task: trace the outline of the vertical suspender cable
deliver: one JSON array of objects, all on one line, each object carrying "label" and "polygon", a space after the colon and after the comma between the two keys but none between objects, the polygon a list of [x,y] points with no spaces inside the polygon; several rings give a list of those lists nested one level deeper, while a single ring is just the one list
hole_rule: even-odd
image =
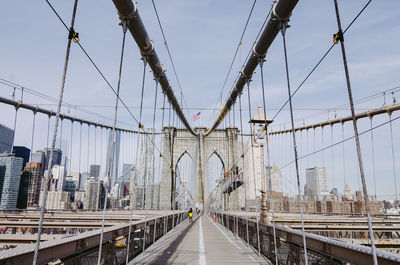
[{"label": "vertical suspender cable", "polygon": [[345,49],[341,24],[337,0],[334,0],[334,3],[337,21],[338,27],[338,32],[337,36],[340,36],[341,41],[340,41],[343,60],[343,64],[345,73],[350,106],[352,117],[357,153],[362,184],[365,207],[367,214],[368,223],[370,240],[371,240],[371,245],[374,265],[378,265],[376,250],[375,242],[374,241],[374,237],[369,209],[369,204],[368,193],[366,185],[364,170],[359,137],[357,125],[357,120],[356,120],[352,93],[348,68]]},{"label": "vertical suspender cable", "polygon": [[[72,145],[73,135],[73,121],[71,121],[70,139],[70,148],[69,152],[70,150],[69,165],[69,174],[71,175],[72,159],[72,149],[73,143]],[[78,181],[78,186],[79,184],[79,179]],[[79,189],[79,187],[76,188]]]},{"label": "vertical suspender cable", "polygon": [[51,115],[48,115],[48,119],[49,117],[48,121],[47,132],[47,136],[46,149],[50,148],[49,147],[49,143],[50,131],[50,123]]},{"label": "vertical suspender cable", "polygon": [[[155,182],[155,122],[156,114],[157,100],[158,84],[158,80],[156,76],[155,80],[156,84],[155,91],[155,98],[153,114],[153,121],[152,126],[153,128],[152,141],[154,141],[153,150],[153,162],[152,167],[153,167],[152,171],[153,179],[153,185]],[[154,219],[153,239],[153,243],[155,242],[156,228],[156,224],[157,218]],[[152,205],[153,203],[153,197],[152,199]],[[153,194],[154,192],[154,187],[153,189]],[[154,198],[154,195],[153,196]]]},{"label": "vertical suspender cable", "polygon": [[[144,90],[146,73],[147,60],[145,56],[142,58],[144,63],[143,68],[142,84],[141,93],[141,98],[140,107],[139,120],[138,133],[137,140],[135,164],[136,166],[136,172],[135,177],[139,176],[138,175],[137,173],[138,171],[139,165],[138,167],[139,157],[139,148],[141,136],[141,131],[142,129],[144,134],[145,133],[143,125],[141,123],[142,119],[143,103]],[[129,260],[129,251],[131,240],[132,225],[133,205],[133,201],[131,204],[130,215],[128,239],[126,254],[126,264],[128,264]],[[144,202],[144,197],[142,202],[143,208],[145,207]],[[143,187],[143,194],[145,193],[145,189]],[[144,229],[144,236],[145,234],[145,227]],[[143,240],[144,242],[145,240],[145,235]],[[139,183],[139,181],[137,178],[137,182]],[[132,189],[132,193],[133,195],[133,191]]]},{"label": "vertical suspender cable", "polygon": [[334,175],[334,156],[333,139],[333,124],[331,124],[331,147],[332,145],[331,152],[331,163],[332,179],[332,187],[335,188]]},{"label": "vertical suspender cable", "polygon": [[[394,144],[393,137],[392,120],[392,115],[393,114],[389,113],[389,122],[390,126],[391,144],[392,156],[393,174],[394,178],[395,196],[395,200],[398,201],[397,183],[396,173],[395,160]],[[371,131],[372,133],[372,130]]]},{"label": "vertical suspender cable", "polygon": [[[242,175],[243,181],[245,180],[244,173],[244,168],[245,164],[244,159],[244,147],[243,130],[242,113],[241,94],[239,97],[239,104],[240,116],[241,144],[242,153],[241,157],[242,161]],[[248,221],[248,215],[247,210],[248,212],[247,205],[247,195],[248,181],[244,183],[245,187],[244,191],[245,193],[245,204],[246,222],[246,237],[247,245],[249,245],[249,240]]]},{"label": "vertical suspender cable", "polygon": [[316,130],[317,129],[313,128],[313,149],[314,147],[313,154],[313,158],[314,162],[313,167],[316,167],[317,166],[316,157]]},{"label": "vertical suspender cable", "polygon": [[[254,144],[253,141],[253,133],[254,135],[253,126],[251,122],[249,124],[250,133],[251,155],[253,173],[254,189],[255,202],[256,212],[256,220],[257,240],[258,253],[260,256],[260,248],[259,227],[259,223],[258,206],[258,202],[256,190],[256,173],[254,157],[254,145],[256,144],[256,140],[254,137]],[[250,88],[250,79],[248,79],[247,82],[248,97],[249,115],[249,120],[250,122],[252,118],[251,113]],[[261,183],[261,178],[260,181]]]},{"label": "vertical suspender cable", "polygon": [[[236,192],[237,203],[236,204],[236,211],[234,223],[235,228],[236,232],[236,239],[240,238],[239,237],[238,228],[238,212],[240,208],[239,207],[239,193],[237,185],[238,179],[238,175],[239,171],[237,169],[237,175],[235,176],[235,180],[234,189]],[[232,107],[233,109],[233,127],[236,128],[236,123],[235,110],[235,106],[236,102],[235,102]],[[236,153],[237,152],[237,148],[235,148]],[[234,141],[237,139],[233,139]]]},{"label": "vertical suspender cable", "polygon": [[[101,127],[100,138],[100,163],[102,169],[103,155],[103,127]],[[100,171],[102,171],[101,169]]]},{"label": "vertical suspender cable", "polygon": [[[306,153],[309,154],[309,131],[307,128],[306,135]],[[307,158],[306,165],[308,169],[310,167],[309,162],[309,156],[307,156]]]},{"label": "vertical suspender cable", "polygon": [[346,178],[345,161],[345,149],[344,132],[344,122],[341,123],[342,127],[342,153],[343,167],[343,171],[344,191],[346,187]]},{"label": "vertical suspender cable", "polygon": [[[274,204],[272,194],[272,185],[271,164],[270,147],[269,132],[268,134],[269,129],[267,124],[266,103],[265,96],[264,75],[263,70],[264,58],[260,58],[260,70],[262,89],[263,104],[264,118],[264,128],[266,137],[267,159],[267,163],[269,180],[268,183],[270,195],[270,203],[272,211],[273,234],[274,240],[274,248],[275,264],[279,264],[278,261],[278,255],[276,237],[276,230],[274,210]],[[266,179],[266,174],[265,177]]]},{"label": "vertical suspender cable", "polygon": [[375,200],[377,200],[376,185],[376,177],[375,162],[374,145],[373,128],[372,124],[373,126],[372,116],[370,116],[370,128],[371,144],[372,160],[373,174],[374,190],[374,194]]},{"label": "vertical suspender cable", "polygon": [[97,163],[96,159],[97,155],[97,149],[96,151],[97,143],[97,126],[95,126],[94,129],[94,162],[95,166]]},{"label": "vertical suspender cable", "polygon": [[89,155],[90,151],[89,153],[90,147],[90,126],[88,123],[88,125],[87,129],[88,127],[87,138],[88,136],[87,140],[88,138],[87,145],[87,172],[91,171],[90,170],[89,163],[89,157],[90,157]]},{"label": "vertical suspender cable", "polygon": [[[291,95],[290,82],[288,64],[287,54],[286,41],[285,33],[288,25],[287,22],[281,22],[281,31],[283,42],[284,53],[285,61],[286,75],[288,92],[290,111],[291,120],[291,124],[293,140],[293,149],[295,158],[295,162],[297,182],[298,193],[300,200],[300,212],[301,216],[302,234],[304,251],[304,255],[305,265],[308,265],[308,259],[306,241],[305,237],[304,224],[304,219],[302,205],[302,200],[300,184],[299,169],[298,162],[298,158],[296,142],[295,130],[293,112],[292,99]],[[315,143],[315,136],[314,141]]]},{"label": "vertical suspender cable", "polygon": [[[165,101],[166,97],[164,93],[163,95],[163,99],[162,114],[161,128],[160,139],[160,149],[161,151],[159,155],[158,165],[159,173],[159,178],[160,176],[159,182],[161,182],[162,169],[161,168],[161,162],[163,157],[162,153],[163,151],[163,136],[162,132],[164,125],[164,117],[165,105]],[[159,209],[159,200],[161,199],[158,199],[156,211],[157,210]],[[159,193],[158,198],[160,198],[160,190],[159,188]]]},{"label": "vertical suspender cable", "polygon": [[82,143],[82,123],[80,123],[80,136],[79,151],[79,161],[78,166],[79,170],[78,171],[80,176],[80,180],[79,182],[83,181],[82,180],[82,176],[80,175],[81,173],[81,159]]},{"label": "vertical suspender cable", "polygon": [[[50,156],[48,164],[48,172],[45,176],[45,181],[43,199],[41,207],[41,211],[38,230],[36,243],[34,251],[34,255],[32,264],[35,265],[37,264],[37,261],[40,244],[42,228],[47,197],[47,189],[49,182],[49,178],[51,175],[51,170],[52,170],[51,166],[53,162],[53,156],[55,144],[57,133],[59,119],[62,103],[63,94],[68,65],[72,37],[69,37],[68,40],[62,78],[56,116],[51,147]],[[71,25],[70,29],[70,33],[73,32],[73,28],[74,24],[78,0],[75,0],[72,17]]]},{"label": "vertical suspender cable", "polygon": [[34,140],[35,125],[36,117],[36,112],[33,112],[33,117],[32,130],[31,145],[31,149],[30,160],[32,161],[33,148]]},{"label": "vertical suspender cable", "polygon": [[[112,132],[112,139],[111,148],[109,151],[107,181],[105,184],[110,186],[112,182],[111,179],[111,174],[112,166],[114,155],[115,144],[116,138],[116,128],[118,109],[119,98],[122,70],[124,53],[125,39],[127,27],[126,26],[126,20],[121,20],[121,24],[123,29],[122,45],[121,52],[119,69],[118,82],[116,94],[116,100],[114,112],[114,118]],[[97,265],[101,265],[102,252],[102,248],[104,231],[104,227],[107,205],[107,196],[109,188],[110,187],[106,187],[104,198],[103,207],[102,219],[101,234],[100,238],[98,256]],[[129,227],[130,229],[131,223]]]},{"label": "vertical suspender cable", "polygon": [[[228,163],[229,167],[227,168],[229,169],[228,174],[231,182],[234,181],[233,176],[233,171],[234,159],[230,159],[233,154],[233,149],[231,148],[232,138],[232,134],[227,130],[227,137]],[[225,226],[229,231],[230,223],[229,225],[230,220],[230,216],[229,211],[232,211],[230,201],[231,201],[229,197],[231,197],[226,192],[225,197],[227,202],[227,206],[228,212],[225,216],[226,222],[227,225]],[[228,125],[227,129],[232,127],[231,124],[231,109],[228,113],[228,119],[227,123]]]},{"label": "vertical suspender cable", "polygon": [[324,128],[325,127],[321,126],[321,148],[319,149],[322,149],[322,163],[321,167],[324,167],[325,163],[324,150]]},{"label": "vertical suspender cable", "polygon": [[60,120],[61,118],[60,127],[60,145],[59,147],[61,151],[62,148],[62,142],[63,128],[63,119],[61,116]]},{"label": "vertical suspender cable", "polygon": [[15,142],[16,128],[17,121],[18,111],[19,107],[17,105],[15,108],[14,126],[13,128],[14,132],[12,140],[11,148],[10,153],[13,153],[13,147]]}]

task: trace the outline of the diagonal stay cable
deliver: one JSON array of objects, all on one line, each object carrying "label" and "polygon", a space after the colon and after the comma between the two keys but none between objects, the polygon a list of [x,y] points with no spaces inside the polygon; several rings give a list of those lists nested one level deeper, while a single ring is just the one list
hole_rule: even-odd
[{"label": "diagonal stay cable", "polygon": [[[184,95],[183,97],[183,92],[180,81],[178,77],[175,65],[167,42],[165,33],[163,29],[161,21],[156,7],[154,0],[152,0],[153,7],[155,12],[160,29],[162,34],[167,53],[173,69],[174,75],[177,81],[177,83],[181,93],[183,101],[186,105],[188,105],[186,99]],[[187,114],[190,116],[190,113]]]},{"label": "diagonal stay cable", "polygon": [[[333,43],[317,63],[307,75],[300,84],[291,95],[289,99],[288,98],[285,102],[273,117],[272,119],[275,120],[275,119],[289,102],[290,98],[294,96],[303,85],[314,72],[331,51],[335,45],[335,43]],[[365,10],[371,2],[373,0],[369,0],[350,23],[343,32],[343,36],[347,31],[359,17]]]},{"label": "diagonal stay cable", "polygon": [[[63,70],[61,85],[59,92],[59,98],[57,108],[57,112],[54,126],[52,139],[51,143],[50,156],[48,163],[48,171],[44,177],[44,185],[43,198],[40,209],[40,216],[37,235],[37,238],[34,249],[34,255],[32,263],[34,265],[36,265],[39,253],[41,237],[47,198],[48,194],[48,188],[50,179],[52,175],[52,167],[55,144],[57,136],[58,125],[60,117],[61,106],[64,93],[66,77],[70,55],[70,51],[73,38],[75,37],[71,34],[69,34],[68,38]],[[74,26],[75,22],[78,0],[75,0],[74,3],[71,22],[71,28],[70,33],[73,31]]]},{"label": "diagonal stay cable", "polygon": [[[116,91],[113,87],[100,69],[88,53],[81,44],[80,42],[77,42],[78,45],[92,64],[105,82],[115,95],[128,112],[135,122],[139,125],[140,123],[137,119],[133,114],[129,108],[119,95],[118,95]],[[63,24],[65,25],[65,23],[54,8],[50,3],[48,0],[45,1],[49,4],[49,5],[53,11],[62,23]],[[153,141],[145,130],[142,125],[142,130],[144,135],[149,138],[152,145],[155,145],[154,141]],[[156,146],[154,147],[160,152],[159,148]],[[68,32],[71,32],[69,28],[67,27]],[[167,162],[165,159],[163,161]]]},{"label": "diagonal stay cable", "polygon": [[[89,60],[95,68],[105,82],[115,95],[116,96],[117,96],[119,101],[123,104],[126,109],[135,121],[139,124],[138,120],[136,118],[121,98],[117,93],[117,92],[111,84],[97,65],[80,42],[77,42],[78,45]],[[64,26],[68,32],[72,31],[67,27],[65,23],[58,13],[49,1],[50,0],[45,0],[52,10],[57,17]]]},{"label": "diagonal stay cable", "polygon": [[233,57],[224,81],[221,89],[220,94],[217,100],[217,102],[214,108],[215,110],[218,103],[219,101],[222,97],[223,91],[226,85],[226,84],[231,72],[239,50],[242,44],[242,41],[246,31],[252,14],[257,0],[254,0],[253,5],[252,3],[251,9],[247,18],[246,21],[245,25],[242,32],[238,43]]},{"label": "diagonal stay cable", "polygon": [[[225,88],[226,84],[231,72],[233,66],[236,59],[237,54],[242,44],[242,41],[246,31],[253,11],[256,3],[256,0],[255,0],[252,5],[251,9],[248,16],[246,20],[245,26],[243,30],[236,49],[230,65],[222,87],[216,103],[212,114],[211,117],[213,117],[218,105],[218,102],[222,99],[223,91]],[[270,15],[272,10],[272,5],[271,7],[268,14],[265,19],[256,37],[257,40],[262,31]],[[246,58],[246,61],[249,56],[251,52],[249,52]]]}]

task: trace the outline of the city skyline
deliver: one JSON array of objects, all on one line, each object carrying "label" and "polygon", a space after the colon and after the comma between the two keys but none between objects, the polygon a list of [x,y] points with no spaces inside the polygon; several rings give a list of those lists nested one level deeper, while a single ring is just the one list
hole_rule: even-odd
[{"label": "city skyline", "polygon": [[[356,89],[355,98],[363,98],[375,93],[395,87],[397,60],[388,60],[395,49],[390,43],[396,43],[395,36],[390,35],[391,40],[384,44],[385,48],[380,50],[380,56],[374,56],[366,52],[367,47],[374,48],[377,40],[363,41],[363,36],[372,29],[380,29],[377,34],[382,35],[391,29],[381,27],[380,25],[391,25],[389,22],[396,18],[395,10],[390,10],[384,18],[373,16],[374,12],[369,11],[364,14],[351,30],[355,32],[348,48],[351,55],[364,60],[354,60],[351,67],[353,84]],[[333,93],[337,87],[343,87],[343,80],[336,66],[336,56],[330,56],[313,78],[313,84],[306,84],[307,90],[301,95],[296,95],[296,125],[308,124],[316,120],[343,116],[348,114],[348,109],[336,108],[343,103],[344,91]],[[68,139],[71,145],[63,154],[70,153],[69,165],[66,172],[89,172],[90,164],[101,164],[101,176],[105,175],[106,169],[107,137],[108,131],[91,126],[81,125],[74,123],[72,131],[70,121],[65,120],[60,122],[58,138]],[[330,181],[329,186],[344,190],[346,183],[354,190],[358,190],[361,184],[357,166],[354,144],[352,141],[346,141],[342,156],[341,146],[332,148],[333,159],[329,151],[318,153],[317,158],[310,156],[300,159],[300,184],[306,184],[305,168],[315,166],[326,166]],[[361,140],[368,190],[369,194],[375,194],[375,190],[378,197],[387,196],[395,196],[393,191],[387,192],[388,187],[393,187],[393,178],[399,178],[398,174],[393,177],[391,161],[384,159],[379,155],[375,156],[376,173],[373,174],[369,135],[363,134]],[[16,118],[16,126],[15,145],[24,146],[36,151],[49,145],[48,128],[52,128],[54,124],[54,117],[49,120],[47,116],[36,115],[36,131],[31,148],[32,120],[33,114],[20,109]],[[283,62],[278,62],[280,43],[271,46],[273,51],[268,59],[275,67],[266,72],[266,78],[269,82],[267,104],[267,114],[272,117],[285,92],[281,89],[283,81],[273,76],[281,76],[276,72]],[[290,62],[293,66],[304,65],[304,69],[314,64],[314,60],[324,51],[324,44],[329,44],[326,35],[326,28],[320,26],[315,29],[315,35],[319,40],[318,44],[305,40],[297,48],[293,47],[288,51],[298,55],[309,48],[313,52],[311,58],[298,59],[292,55]],[[5,74],[5,78],[46,93],[55,97],[51,88],[59,81],[52,77],[45,83],[37,81],[32,74],[26,72],[25,67],[18,70],[11,65],[10,69],[2,68]],[[330,144],[329,130],[325,127],[325,131],[318,129],[302,132],[298,137],[300,157]],[[88,79],[97,85],[89,90],[91,96],[76,97],[87,91],[74,89],[82,87],[76,79],[70,81],[72,86],[64,99],[68,102],[77,102],[83,99],[89,100],[96,95],[96,100],[105,106],[109,105],[109,97],[98,92],[104,88],[97,84],[98,78],[88,73]],[[296,183],[291,156],[284,158],[280,153],[272,148],[271,161],[275,161],[282,173],[284,184],[282,188],[287,194],[295,194],[296,188],[292,185]],[[193,75],[182,69],[185,74],[183,78],[187,84],[195,84],[208,92],[199,96],[190,89],[186,96],[188,103],[194,102],[206,106],[202,113],[202,121],[212,120],[211,109],[216,107],[204,95],[211,94],[210,88],[198,84],[202,82],[194,82],[188,77],[197,79]],[[90,117],[94,120],[98,120],[110,124],[109,110],[102,106],[101,111],[84,112],[78,107],[64,106],[62,111],[75,116]],[[243,51],[249,50],[264,16],[263,8],[268,9],[263,2],[256,11],[254,18],[250,23],[253,25],[243,41]],[[391,149],[388,134],[388,125],[379,129],[375,130],[375,153],[380,154]],[[390,105],[399,94],[389,94],[357,105],[360,110],[383,105]],[[314,3],[313,8],[318,8],[322,13],[314,14],[327,23],[326,27],[330,29],[334,27],[334,14],[321,3]],[[213,80],[217,80],[219,76],[224,75],[225,69],[220,62],[228,60],[229,53],[221,52],[217,58],[213,58],[215,65],[211,72],[219,74],[213,74]],[[308,18],[303,21],[299,20],[312,4],[306,3],[298,9],[291,22],[301,29],[312,23]],[[220,17],[216,16],[219,12],[215,10],[208,14],[217,21],[216,27],[213,32],[224,27],[227,20],[238,26],[243,24],[226,16]],[[254,109],[261,104],[260,97],[260,82],[258,74],[255,73],[252,84],[253,95],[256,100],[252,104]],[[125,111],[119,111],[117,126],[133,129],[137,128]],[[155,21],[148,20],[149,31],[154,39],[156,50],[160,51],[162,44]],[[343,3],[343,18],[352,18],[358,9],[359,3]],[[271,129],[288,128],[288,116],[285,109],[279,117],[279,122],[275,121],[271,125]],[[124,162],[132,164],[135,159],[135,152],[120,152],[122,160],[114,168],[120,167]],[[21,90],[5,88],[4,96],[17,100],[22,100]],[[43,104],[50,104],[47,100],[32,95],[26,92],[23,97],[25,101]],[[144,105],[148,107],[152,105],[151,94],[152,85],[146,79],[146,93]],[[114,30],[117,24],[110,26],[116,19],[106,12],[104,19],[108,21],[107,26],[116,38],[118,33]],[[313,116],[303,109],[311,103],[318,109],[323,109],[324,114],[318,113]],[[342,132],[340,124],[333,126],[334,142],[340,141]],[[71,10],[69,4],[59,2],[56,6],[66,14],[70,14]],[[166,17],[165,23],[174,25],[186,32],[187,28],[183,25],[176,24],[176,19]],[[134,84],[140,87],[139,81],[129,76],[123,79],[123,85]],[[14,116],[9,114],[2,122],[9,128],[13,128]],[[350,122],[343,125],[345,138],[352,135],[352,130]],[[284,142],[282,149],[290,150],[290,140],[281,139],[272,142],[272,147],[279,141]],[[381,79],[371,78],[367,81],[363,81],[365,72],[386,77]],[[298,30],[289,30],[288,39],[289,46],[294,44],[289,39],[298,37]],[[369,128],[369,120],[359,120],[360,132]],[[374,126],[387,121],[388,117],[380,116],[373,119]],[[300,82],[306,72],[295,73],[293,77],[295,84]],[[146,112],[142,121],[148,129],[152,117]],[[151,12],[151,6],[147,3],[140,3],[142,12]],[[52,18],[43,7],[31,6],[50,19]],[[133,136],[120,148],[132,147],[135,151]],[[53,40],[52,47],[58,47],[65,39],[60,37]],[[315,100],[321,93],[328,96],[331,101]],[[2,106],[2,110],[15,114],[15,108]],[[137,116],[138,102],[134,101],[132,105],[134,115]],[[372,3],[373,7],[378,10],[384,8],[383,3]],[[183,63],[183,59],[190,58],[189,54],[178,56],[177,61]],[[196,46],[200,51],[211,48],[202,41],[203,46]],[[13,50],[13,46],[7,42],[3,42],[4,49]],[[188,8],[191,14],[194,3],[187,3],[182,9]],[[95,55],[102,48],[90,46]],[[128,65],[140,73],[141,68],[133,64]],[[167,5],[161,3],[163,9],[174,13]],[[394,132],[399,129],[399,124],[394,121],[393,126]],[[398,146],[400,139],[395,136],[393,146]],[[400,157],[400,151],[395,147],[394,157]],[[330,82],[325,82],[323,86],[319,85],[327,75]],[[176,32],[170,30],[170,34],[178,39],[187,37],[175,36]],[[397,159],[393,171],[400,172]],[[123,96],[129,98],[138,91],[127,93]],[[357,43],[363,43],[365,49],[357,49]],[[232,30],[224,33],[234,36],[237,32]],[[58,32],[57,25],[46,25]],[[81,4],[82,12],[88,8],[87,4]],[[56,48],[49,51],[57,58]],[[110,51],[108,61],[115,61],[118,56],[112,59]],[[77,57],[75,62],[83,62],[83,58]],[[208,68],[196,66],[200,72]],[[171,80],[172,86],[177,87],[176,81]],[[233,8],[233,12],[241,12],[241,9]],[[100,12],[104,12],[104,7],[97,7]],[[162,100],[158,100],[158,107],[161,107]],[[233,83],[232,75],[227,82]],[[215,82],[210,87],[219,87]],[[156,127],[160,127],[161,122],[156,122]],[[87,34],[88,40],[94,36]],[[380,65],[376,70],[372,65]],[[20,37],[11,32],[16,39]],[[205,7],[203,2],[198,8]],[[165,63],[168,70],[172,67]],[[46,65],[42,65],[43,69],[48,69]],[[222,8],[218,4],[215,9]],[[10,9],[16,4],[10,4]],[[226,43],[220,46],[228,47]],[[187,109],[183,107],[186,116]],[[226,41],[218,39],[221,43]],[[198,35],[198,40],[203,41]],[[205,62],[200,60],[200,65]],[[121,174],[116,174],[116,179]],[[159,108],[157,113],[161,115]],[[6,53],[5,59],[9,58]],[[90,101],[87,105],[95,102]],[[393,118],[397,117],[395,112]],[[292,163],[289,167],[285,165]],[[31,62],[27,61],[26,66]]]}]

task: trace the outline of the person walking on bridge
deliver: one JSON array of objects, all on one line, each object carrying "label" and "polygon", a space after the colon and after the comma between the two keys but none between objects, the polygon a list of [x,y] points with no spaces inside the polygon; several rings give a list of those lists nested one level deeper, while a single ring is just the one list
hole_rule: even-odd
[{"label": "person walking on bridge", "polygon": [[193,211],[191,207],[189,210],[189,221],[192,222],[193,220]]}]

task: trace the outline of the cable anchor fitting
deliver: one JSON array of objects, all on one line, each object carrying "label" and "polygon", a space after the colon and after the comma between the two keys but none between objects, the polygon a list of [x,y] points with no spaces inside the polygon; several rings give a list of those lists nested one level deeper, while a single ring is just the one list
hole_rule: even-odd
[{"label": "cable anchor fitting", "polygon": [[74,43],[78,43],[80,39],[79,38],[79,33],[75,32],[73,28],[71,27],[69,31],[68,39],[70,40],[72,39]]},{"label": "cable anchor fitting", "polygon": [[334,44],[338,44],[340,42],[344,41],[343,33],[342,30],[340,30],[335,34],[333,34],[333,42]]},{"label": "cable anchor fitting", "polygon": [[260,68],[262,68],[265,61],[266,61],[265,56],[261,57],[258,58],[259,62]]},{"label": "cable anchor fitting", "polygon": [[121,22],[118,24],[122,26],[123,32],[125,34],[127,30],[127,20],[126,18],[122,19],[121,17]]},{"label": "cable anchor fitting", "polygon": [[282,35],[285,35],[287,27],[288,28],[290,28],[290,25],[287,23],[290,21],[286,20],[288,21],[280,21],[280,24],[279,25]]}]

